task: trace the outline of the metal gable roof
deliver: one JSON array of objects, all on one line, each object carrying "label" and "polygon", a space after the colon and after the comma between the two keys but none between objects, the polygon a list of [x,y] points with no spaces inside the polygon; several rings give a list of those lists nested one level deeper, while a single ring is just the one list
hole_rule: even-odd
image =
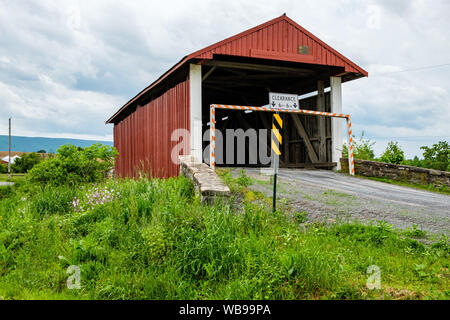
[{"label": "metal gable roof", "polygon": [[[127,108],[143,95],[158,85],[165,79],[172,74],[187,62],[196,59],[205,60],[209,60],[213,59],[215,54],[285,61],[297,62],[309,64],[333,66],[343,67],[346,73],[351,73],[359,75],[361,77],[369,75],[366,71],[319,39],[311,33],[289,18],[285,14],[279,17],[233,36],[197,51],[185,57],[149,86],[142,91],[116,112],[106,123],[111,123],[121,112]],[[300,49],[307,50],[300,55]]]}]

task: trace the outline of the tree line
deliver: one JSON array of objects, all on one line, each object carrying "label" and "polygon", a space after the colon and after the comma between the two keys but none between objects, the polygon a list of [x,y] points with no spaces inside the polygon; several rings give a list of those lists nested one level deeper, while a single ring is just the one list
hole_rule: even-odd
[{"label": "tree line", "polygon": [[[41,151],[21,154],[20,158],[15,159],[14,163],[11,164],[11,173],[26,173],[30,170],[37,164],[44,160],[45,156],[45,150],[39,150]],[[8,173],[8,164],[4,163],[0,163],[0,173]]]},{"label": "tree line", "polygon": [[[54,153],[46,154],[44,149],[36,152],[22,154],[11,166],[12,173],[29,173],[28,176],[37,181],[71,181],[74,183],[79,180],[93,182],[104,176],[113,166],[114,160],[117,155],[115,148],[100,144],[94,144],[88,147],[83,148],[68,144],[60,147],[54,155]],[[0,162],[0,173],[8,173],[8,165]]]},{"label": "tree line", "polygon": [[[407,165],[445,171],[450,171],[450,144],[446,141],[440,141],[437,143],[430,146],[423,146],[420,148],[422,151],[422,160],[417,155],[412,159],[406,159],[404,152],[397,141],[389,141],[382,155],[379,158],[375,157],[375,153],[373,147],[375,142],[365,138],[363,132],[359,140],[354,139],[353,145],[354,149],[354,158],[356,159],[377,161],[381,162]],[[343,157],[348,157],[348,152],[346,144],[343,145]]]},{"label": "tree line", "polygon": [[[422,160],[417,155],[412,159],[406,159],[404,152],[398,142],[394,141],[390,141],[387,145],[383,153],[379,158],[375,157],[375,153],[373,147],[375,142],[365,138],[364,131],[359,139],[354,139],[354,159],[370,160],[396,164],[401,164],[438,170],[446,171],[450,171],[450,144],[446,141],[441,141],[431,146],[422,146]],[[45,159],[45,149],[40,151],[21,155],[21,158],[17,158],[11,168],[13,173],[26,173]],[[7,164],[0,163],[0,173],[7,173]],[[348,157],[348,153],[346,144],[343,145],[343,158]],[[74,148],[73,152],[77,151],[81,152],[82,148]],[[47,158],[53,158],[54,154],[48,154]]]}]

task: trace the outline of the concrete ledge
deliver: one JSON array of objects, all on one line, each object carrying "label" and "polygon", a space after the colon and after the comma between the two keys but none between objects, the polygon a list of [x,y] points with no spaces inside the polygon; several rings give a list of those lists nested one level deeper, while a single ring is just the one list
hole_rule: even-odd
[{"label": "concrete ledge", "polygon": [[209,166],[203,163],[200,163],[194,156],[188,155],[183,156],[179,156],[180,164],[180,173],[194,182],[194,186],[197,193],[200,193],[202,203],[213,203],[217,199],[222,199],[229,198],[231,193],[229,189]]},{"label": "concrete ledge", "polygon": [[[355,159],[355,173],[359,175],[373,177],[385,177],[394,180],[403,181],[426,185],[431,184],[438,187],[444,185],[450,187],[450,172],[436,170],[411,166],[405,165],[400,165],[388,163],[384,163],[375,161],[363,160]],[[348,169],[348,159],[341,159],[341,165],[344,172]]]}]

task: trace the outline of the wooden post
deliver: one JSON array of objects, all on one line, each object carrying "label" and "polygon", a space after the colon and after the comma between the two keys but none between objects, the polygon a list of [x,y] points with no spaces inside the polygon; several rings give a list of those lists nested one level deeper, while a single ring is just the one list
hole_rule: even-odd
[{"label": "wooden post", "polygon": [[9,118],[9,142],[8,159],[8,181],[12,180],[11,179],[11,118]]},{"label": "wooden post", "polygon": [[290,144],[289,137],[289,128],[287,118],[288,120],[287,114],[284,114],[283,116],[284,126],[285,130],[283,130],[283,135],[284,153],[284,163],[285,165],[289,165],[290,160],[289,157],[289,142]]},{"label": "wooden post", "polygon": [[[318,118],[319,136],[319,161],[322,162],[326,162],[327,158],[326,137],[326,121],[325,117],[316,117]],[[318,111],[322,111],[322,112],[326,111],[325,106],[324,81],[318,81],[318,92],[317,99]]]},{"label": "wooden post", "polygon": [[299,118],[297,114],[293,114],[291,113],[290,115],[294,122],[294,124],[299,134],[303,139],[306,145],[308,151],[308,155],[311,160],[312,163],[316,163],[319,162],[318,158],[313,147],[305,129]]}]

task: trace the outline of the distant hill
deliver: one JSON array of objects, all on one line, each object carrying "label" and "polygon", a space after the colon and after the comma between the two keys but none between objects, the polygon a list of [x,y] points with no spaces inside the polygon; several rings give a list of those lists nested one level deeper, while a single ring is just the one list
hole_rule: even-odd
[{"label": "distant hill", "polygon": [[[113,146],[113,141],[105,141],[83,140],[78,139],[58,138],[34,137],[12,136],[11,139],[11,150],[19,152],[36,152],[40,150],[44,150],[48,153],[54,153],[61,145],[68,144],[72,144],[76,146],[85,147],[89,146],[95,143],[101,143],[105,145]],[[0,135],[0,151],[8,151],[8,135]]]}]

